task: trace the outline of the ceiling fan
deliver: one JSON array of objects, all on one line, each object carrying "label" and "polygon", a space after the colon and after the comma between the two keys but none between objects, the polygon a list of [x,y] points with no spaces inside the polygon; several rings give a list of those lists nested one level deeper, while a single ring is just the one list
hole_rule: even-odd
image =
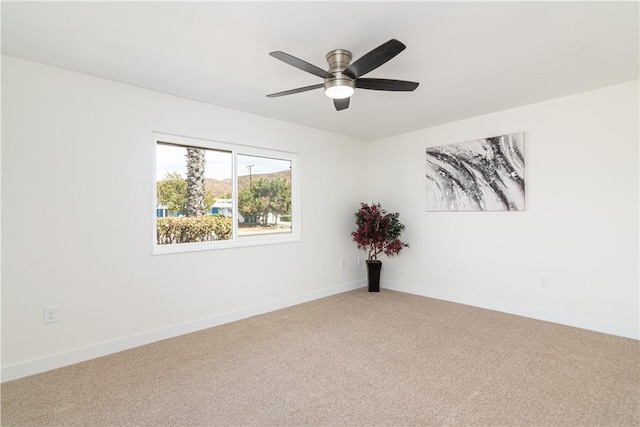
[{"label": "ceiling fan", "polygon": [[272,98],[299,93],[320,88],[324,88],[326,95],[333,99],[336,110],[340,111],[349,107],[350,97],[355,93],[355,88],[386,91],[414,91],[420,83],[400,80],[369,78],[360,78],[382,65],[397,55],[407,47],[398,40],[392,39],[365,54],[351,65],[352,55],[350,51],[342,49],[336,49],[329,52],[326,56],[329,66],[327,71],[281,51],[272,51],[269,55],[299,69],[325,79],[323,83],[307,86],[267,95],[267,97]]}]

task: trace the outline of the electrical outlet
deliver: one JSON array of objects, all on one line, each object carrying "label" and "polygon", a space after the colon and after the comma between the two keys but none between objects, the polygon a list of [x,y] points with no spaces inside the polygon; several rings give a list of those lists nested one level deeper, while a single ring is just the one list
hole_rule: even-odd
[{"label": "electrical outlet", "polygon": [[548,288],[549,286],[549,280],[547,276],[542,276],[540,280],[540,287],[544,288]]},{"label": "electrical outlet", "polygon": [[361,265],[362,262],[360,257],[358,257],[357,260],[357,265]]},{"label": "electrical outlet", "polygon": [[340,261],[340,268],[343,269],[345,268],[345,262],[342,258]]},{"label": "electrical outlet", "polygon": [[55,307],[45,307],[44,310],[44,322],[45,324],[56,323],[58,320],[58,316],[57,307],[53,306]]}]

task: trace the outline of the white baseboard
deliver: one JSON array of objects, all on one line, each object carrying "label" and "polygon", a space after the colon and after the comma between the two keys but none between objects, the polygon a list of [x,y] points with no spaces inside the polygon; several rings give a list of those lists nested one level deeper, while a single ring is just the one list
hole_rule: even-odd
[{"label": "white baseboard", "polygon": [[0,382],[5,382],[104,356],[140,346],[213,327],[307,302],[367,286],[365,281],[358,281],[295,296],[262,304],[164,328],[72,350],[66,352],[1,367]]},{"label": "white baseboard", "polygon": [[582,316],[578,316],[563,312],[557,312],[529,307],[510,304],[499,301],[489,300],[482,300],[472,296],[449,293],[435,292],[413,286],[405,286],[389,282],[381,281],[381,287],[392,290],[457,303],[525,317],[579,328],[632,339],[636,340],[640,340],[640,330],[636,327],[631,327]]}]

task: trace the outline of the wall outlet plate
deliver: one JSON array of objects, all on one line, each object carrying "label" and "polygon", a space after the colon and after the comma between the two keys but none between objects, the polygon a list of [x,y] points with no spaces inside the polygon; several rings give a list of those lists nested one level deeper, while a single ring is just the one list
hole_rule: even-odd
[{"label": "wall outlet plate", "polygon": [[53,306],[54,307],[45,307],[44,310],[44,322],[45,324],[56,323],[58,320],[58,316],[57,307]]},{"label": "wall outlet plate", "polygon": [[547,288],[549,287],[549,281],[548,277],[544,276],[540,278],[540,287]]}]

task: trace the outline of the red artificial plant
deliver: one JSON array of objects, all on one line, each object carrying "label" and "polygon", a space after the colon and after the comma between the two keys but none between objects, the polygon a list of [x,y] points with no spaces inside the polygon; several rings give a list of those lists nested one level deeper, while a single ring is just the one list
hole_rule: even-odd
[{"label": "red artificial plant", "polygon": [[368,261],[377,261],[380,254],[383,253],[388,256],[393,256],[399,253],[403,247],[410,246],[400,240],[400,236],[405,227],[399,220],[399,213],[390,213],[380,207],[380,203],[368,205],[361,202],[359,210],[355,213],[357,228],[352,234],[353,239],[357,244],[358,248],[366,250],[368,254]]}]

